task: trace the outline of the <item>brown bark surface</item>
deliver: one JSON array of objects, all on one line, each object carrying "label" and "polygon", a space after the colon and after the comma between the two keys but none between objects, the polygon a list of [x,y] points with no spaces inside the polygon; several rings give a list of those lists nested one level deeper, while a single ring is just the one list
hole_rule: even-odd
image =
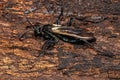
[{"label": "brown bark surface", "polygon": [[[62,5],[61,6],[59,1],[60,0],[11,0],[0,0],[0,80],[119,80],[120,78],[120,1],[118,0],[63,0]],[[26,15],[29,20],[30,20],[32,24],[39,22],[43,24],[51,24],[55,22],[57,16],[60,11],[60,6],[64,7],[64,14],[63,19],[60,24],[64,25],[68,23],[67,22],[70,16],[85,17],[86,17],[86,21],[79,21],[75,20],[72,26],[78,27],[80,28],[84,28],[91,32],[93,32],[97,40],[93,45],[97,47],[101,50],[105,50],[107,54],[113,53],[115,56],[111,58],[106,56],[97,55],[98,52],[91,48],[86,45],[77,45],[68,43],[61,41],[55,45],[54,49],[51,50],[50,54],[47,54],[39,58],[35,56],[39,54],[41,48],[45,41],[41,38],[35,38],[32,29],[28,34],[27,32],[26,38],[22,41],[19,40],[19,36],[24,33],[27,29],[25,27],[29,25],[25,16]],[[33,10],[33,13],[28,11]],[[38,59],[39,60],[37,62],[36,59]],[[29,13],[30,14],[26,14],[24,13]]]}]

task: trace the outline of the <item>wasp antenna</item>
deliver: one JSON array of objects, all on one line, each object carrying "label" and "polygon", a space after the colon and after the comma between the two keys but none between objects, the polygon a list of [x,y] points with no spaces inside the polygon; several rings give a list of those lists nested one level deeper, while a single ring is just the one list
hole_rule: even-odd
[{"label": "wasp antenna", "polygon": [[33,25],[27,17],[28,16],[24,15],[27,21],[30,25]]},{"label": "wasp antenna", "polygon": [[26,21],[31,25],[27,26],[26,25],[26,29],[31,28],[33,28],[33,25],[27,17],[28,16],[24,15],[26,19]]},{"label": "wasp antenna", "polygon": [[[27,21],[30,25],[31,26],[26,26],[26,28],[31,28],[32,27],[33,29],[33,25],[30,21],[24,13],[24,15]],[[22,41],[25,36],[30,30],[26,31],[19,37],[20,38],[18,39]]]}]

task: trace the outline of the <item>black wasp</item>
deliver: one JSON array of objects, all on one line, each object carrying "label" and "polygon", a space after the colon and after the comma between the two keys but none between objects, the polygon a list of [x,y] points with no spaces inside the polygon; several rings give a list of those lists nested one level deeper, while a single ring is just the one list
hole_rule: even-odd
[{"label": "black wasp", "polygon": [[[58,23],[60,23],[60,19],[62,15],[63,17],[63,9],[61,9],[61,13],[58,17],[55,23],[57,24],[46,24],[44,25],[40,23],[36,23],[35,25],[32,25],[28,19],[28,21],[31,25],[26,27],[30,28],[32,27],[34,31],[34,36],[36,37],[40,36],[38,37],[43,37],[46,41],[43,45],[41,49],[40,54],[43,53],[44,53],[49,49],[53,47],[54,47],[55,44],[58,43],[59,40],[63,40],[64,42],[68,42],[74,44],[81,44],[85,43],[87,44],[97,51],[99,55],[102,55],[111,57],[115,56],[111,53],[109,54],[100,50],[99,49],[99,48],[93,46],[91,43],[96,41],[96,39],[93,34],[93,33],[88,32],[81,29],[78,29],[73,26],[71,26],[74,19],[76,19],[80,21],[82,21],[83,20],[84,22],[84,16],[83,18],[71,17],[67,25],[68,26],[63,26]],[[27,32],[26,32],[20,37],[20,41],[21,39]]]},{"label": "black wasp", "polygon": [[39,36],[45,38],[43,39],[47,40],[42,47],[41,52],[42,50],[42,54],[43,53],[50,48],[51,48],[57,43],[58,43],[59,40],[61,40],[65,42],[68,42],[74,44],[81,44],[86,43],[90,45],[91,45],[91,42],[95,42],[96,40],[96,38],[92,35],[90,35],[94,33],[85,32],[84,30],[80,29],[76,29],[75,27],[71,26],[72,24],[72,22],[74,18],[70,18],[70,19],[67,26],[64,26],[56,24],[49,24],[43,25],[39,23],[34,24],[36,25],[26,26],[28,27],[32,27],[34,30],[34,36],[37,37]]}]

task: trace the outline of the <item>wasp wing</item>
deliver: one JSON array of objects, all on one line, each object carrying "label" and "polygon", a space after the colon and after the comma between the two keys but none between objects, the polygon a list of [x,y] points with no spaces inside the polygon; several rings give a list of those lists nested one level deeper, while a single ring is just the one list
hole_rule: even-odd
[{"label": "wasp wing", "polygon": [[[83,40],[88,40],[86,41],[92,42],[96,41],[96,39],[93,35],[92,33],[88,33],[81,29],[76,29],[72,27],[54,27],[50,30],[52,30],[52,32],[57,34],[66,36],[78,39]],[[92,34],[92,35],[91,36],[91,34]]]}]

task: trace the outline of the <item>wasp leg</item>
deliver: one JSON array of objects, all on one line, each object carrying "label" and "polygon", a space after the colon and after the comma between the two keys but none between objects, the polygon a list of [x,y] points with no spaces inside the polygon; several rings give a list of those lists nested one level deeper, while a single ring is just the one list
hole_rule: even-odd
[{"label": "wasp leg", "polygon": [[58,14],[57,19],[55,23],[56,24],[60,24],[60,21],[63,17],[62,18],[64,9],[65,8],[61,7],[61,11],[59,15]]},{"label": "wasp leg", "polygon": [[55,23],[56,24],[60,24],[60,20],[58,18]]},{"label": "wasp leg", "polygon": [[73,22],[74,18],[72,16],[68,22],[68,26],[71,26]]},{"label": "wasp leg", "polygon": [[49,50],[52,49],[55,45],[57,42],[53,40],[49,40],[45,42],[42,47],[39,55],[42,55],[46,53],[48,49]]},{"label": "wasp leg", "polygon": [[56,36],[49,32],[45,32],[50,36],[51,36],[51,40],[46,41],[43,45],[41,49],[41,51],[39,55],[39,57],[42,53],[42,55],[46,52],[48,52],[45,50],[49,50],[55,46],[55,45],[58,41],[59,40]]},{"label": "wasp leg", "polygon": [[85,21],[86,17],[81,17],[83,16],[79,17],[71,17],[68,22],[68,26],[71,26],[73,22],[74,19],[80,21]]},{"label": "wasp leg", "polygon": [[53,46],[57,43],[53,40],[49,40],[47,41],[46,41],[42,47],[42,51],[45,51],[51,49],[53,47],[55,47]]},{"label": "wasp leg", "polygon": [[100,50],[98,47],[92,46],[93,45],[86,40],[81,39],[86,43],[92,48],[99,53],[96,55],[106,56],[112,58],[115,56],[113,53],[106,51]]}]

